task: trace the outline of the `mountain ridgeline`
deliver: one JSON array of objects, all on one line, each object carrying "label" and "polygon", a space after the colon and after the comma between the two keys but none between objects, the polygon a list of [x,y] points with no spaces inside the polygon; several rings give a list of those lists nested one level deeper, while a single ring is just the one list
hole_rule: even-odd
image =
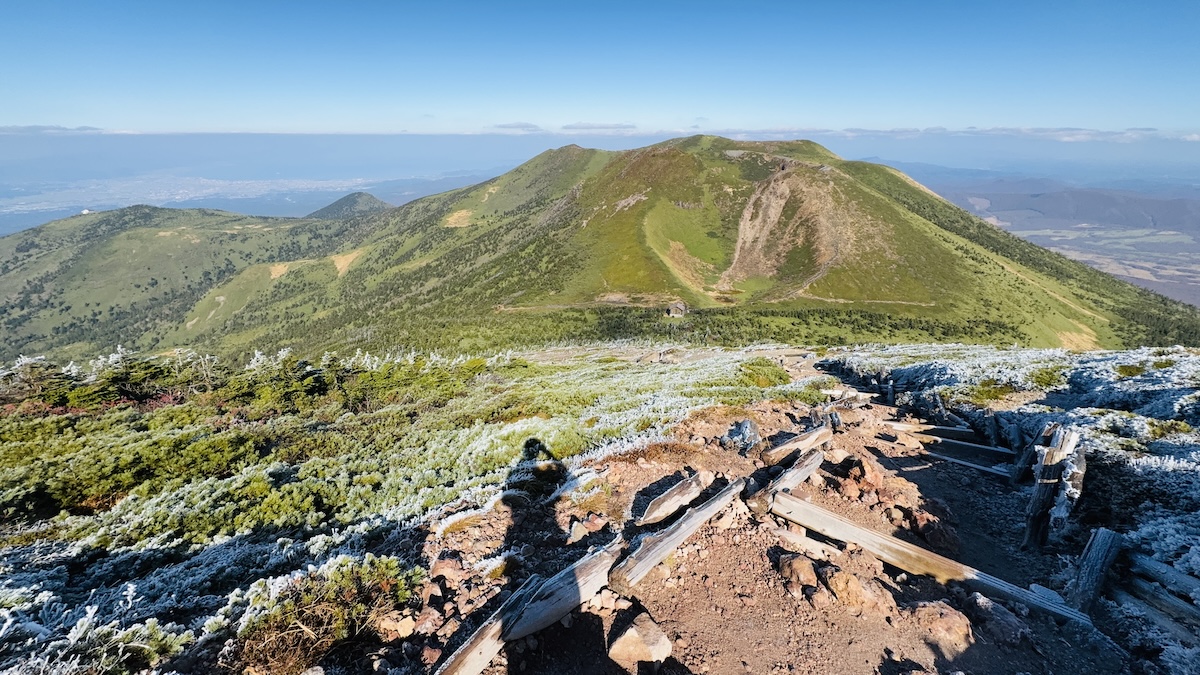
[{"label": "mountain ridgeline", "polygon": [[[740,142],[700,135],[621,153],[569,146],[546,152],[501,177],[392,208],[355,194],[304,219],[254,218],[215,211],[136,207],[70,218],[0,239],[1,358],[42,353],[77,359],[121,345],[154,353],[182,345],[239,359],[252,350],[291,346],[305,351],[404,348],[474,350],[544,342],[642,337],[729,344],[775,340],[803,343],[946,341],[1084,348],[1200,343],[1200,314],[1195,310],[1024,241],[953,206],[892,168],[843,160],[812,142]],[[684,317],[666,317],[663,308],[679,300],[691,309]]]}]

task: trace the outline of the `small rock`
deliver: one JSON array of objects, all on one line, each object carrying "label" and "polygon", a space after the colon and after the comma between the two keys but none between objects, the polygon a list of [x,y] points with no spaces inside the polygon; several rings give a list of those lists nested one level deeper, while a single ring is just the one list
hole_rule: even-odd
[{"label": "small rock", "polygon": [[926,632],[926,641],[940,649],[946,659],[955,659],[968,649],[974,642],[971,624],[966,616],[943,601],[917,603],[912,610],[912,615],[917,624]]},{"label": "small rock", "polygon": [[589,513],[587,517],[582,521],[583,526],[590,532],[598,532],[608,525],[609,519],[594,513]]},{"label": "small rock", "polygon": [[414,632],[426,635],[432,634],[444,623],[444,619],[439,611],[433,607],[426,606],[416,618]]},{"label": "small rock", "polygon": [[573,614],[569,613],[565,615],[560,619],[561,625],[566,628],[571,628],[574,622]]},{"label": "small rock", "polygon": [[785,580],[800,584],[802,586],[818,586],[818,577],[812,561],[808,558],[799,554],[786,554],[780,557],[779,568],[780,574]]},{"label": "small rock", "polygon": [[1029,635],[1029,628],[1014,614],[1005,607],[974,591],[966,600],[964,604],[965,613],[973,622],[981,626],[983,631],[999,643],[1014,646],[1020,643],[1023,637]]},{"label": "small rock", "polygon": [[431,666],[441,659],[442,650],[431,646],[427,646],[422,650],[421,661],[427,666]]},{"label": "small rock", "polygon": [[460,560],[452,558],[440,558],[434,562],[429,571],[429,578],[432,579],[444,578],[448,581],[455,583],[463,580],[469,575],[464,569]]},{"label": "small rock", "polygon": [[834,602],[833,596],[824,586],[818,585],[819,586],[804,588],[802,593],[805,597],[815,609],[826,609],[832,606]]},{"label": "small rock", "polygon": [[571,524],[569,536],[568,536],[566,544],[570,545],[578,542],[585,538],[590,532],[584,524],[580,521],[575,521]]},{"label": "small rock", "polygon": [[376,627],[384,641],[402,640],[411,636],[415,631],[417,622],[411,615],[393,611],[386,614],[379,620]]},{"label": "small rock", "polygon": [[301,675],[324,675],[325,673],[323,667],[318,666],[314,666],[302,671]]},{"label": "small rock", "polygon": [[613,641],[608,652],[610,658],[631,673],[639,673],[639,664],[644,663],[654,664],[664,662],[672,653],[672,642],[647,613],[643,612],[636,617],[631,625]]}]

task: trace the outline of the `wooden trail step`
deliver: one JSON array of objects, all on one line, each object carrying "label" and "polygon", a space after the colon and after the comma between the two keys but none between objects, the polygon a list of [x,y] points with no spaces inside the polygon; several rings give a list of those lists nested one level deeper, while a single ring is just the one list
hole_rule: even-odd
[{"label": "wooden trail step", "polygon": [[790,494],[780,493],[774,496],[771,512],[825,536],[861,546],[881,560],[910,573],[931,576],[940,582],[959,581],[976,588],[986,594],[992,594],[1021,602],[1029,606],[1066,619],[1090,625],[1092,621],[1086,614],[1065,604],[1059,603],[958,562],[931,552],[904,541],[866,529],[844,518]]},{"label": "wooden trail step", "polygon": [[1005,470],[973,463],[968,461],[950,456],[928,451],[925,451],[925,455],[985,472],[1008,478],[1009,472]]},{"label": "wooden trail step", "polygon": [[663,561],[690,536],[732,502],[745,487],[746,479],[741,478],[732,482],[703,504],[689,510],[675,523],[660,532],[644,536],[637,549],[613,569],[609,575],[609,585],[627,595],[652,569]]},{"label": "wooden trail step", "polygon": [[1174,621],[1170,616],[1151,605],[1140,600],[1124,590],[1114,588],[1109,591],[1110,597],[1119,604],[1131,607],[1138,611],[1150,622],[1177,641],[1186,646],[1194,646],[1200,643],[1197,637],[1197,633]]},{"label": "wooden trail step", "polygon": [[1195,628],[1200,628],[1200,608],[1188,601],[1178,598],[1156,583],[1135,576],[1127,581],[1126,588],[1131,594],[1169,616],[1178,622],[1189,624]]}]

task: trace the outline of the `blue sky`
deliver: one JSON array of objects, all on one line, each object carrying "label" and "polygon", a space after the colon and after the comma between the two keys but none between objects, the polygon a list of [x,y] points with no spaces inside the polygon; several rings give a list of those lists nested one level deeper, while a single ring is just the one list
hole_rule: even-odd
[{"label": "blue sky", "polygon": [[73,3],[18,0],[6,4],[0,48],[0,125],[81,125],[135,132],[465,133],[522,132],[638,134],[747,131],[866,128],[1077,128],[1114,131],[1152,127],[1157,135],[1180,138],[1200,133],[1200,2],[1108,3],[1104,2],[591,3],[391,2],[382,3],[224,2]]}]

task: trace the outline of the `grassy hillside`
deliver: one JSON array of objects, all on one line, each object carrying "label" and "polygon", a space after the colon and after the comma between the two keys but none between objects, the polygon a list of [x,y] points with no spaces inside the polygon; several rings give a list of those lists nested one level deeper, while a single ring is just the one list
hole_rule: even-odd
[{"label": "grassy hillside", "polygon": [[307,215],[306,218],[313,219],[330,219],[335,220],[360,216],[387,210],[394,207],[387,203],[366,192],[356,192],[345,196],[329,205]]},{"label": "grassy hillside", "polygon": [[[122,343],[146,350],[187,345],[240,358],[256,348],[294,346],[303,350],[406,347],[473,349],[549,341],[642,336],[729,343],[770,339],[809,342],[944,340],[1084,348],[1147,344],[1200,344],[1200,321],[1194,309],[1142,290],[1007,234],[940,199],[898,172],[878,165],[844,161],[812,142],[748,143],[697,135],[619,154],[570,146],[544,153],[511,172],[481,184],[417,200],[395,209],[333,221],[253,219],[210,211],[175,211],[143,207],[70,219],[0,240],[0,291],[8,304],[6,353],[60,351],[69,356]],[[683,319],[667,319],[661,309],[678,299],[694,309]]]}]

